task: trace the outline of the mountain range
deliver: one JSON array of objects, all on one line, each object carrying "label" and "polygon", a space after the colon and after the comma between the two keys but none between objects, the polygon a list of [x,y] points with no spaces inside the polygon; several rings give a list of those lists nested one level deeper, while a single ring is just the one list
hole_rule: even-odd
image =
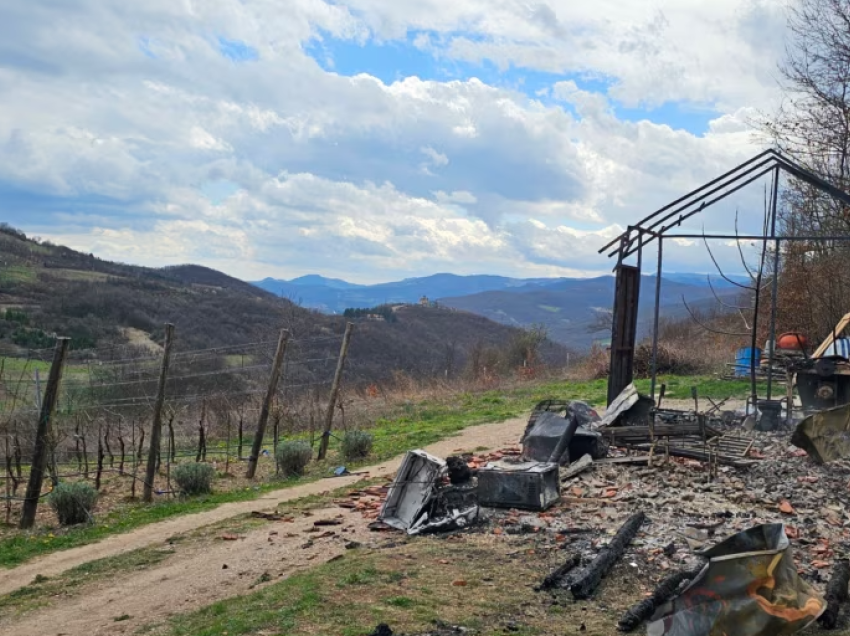
[{"label": "mountain range", "polygon": [[[292,337],[286,354],[296,360],[285,373],[292,386],[315,386],[331,377],[346,321],[341,315],[323,315],[216,270],[193,264],[154,268],[111,262],[62,246],[30,239],[25,233],[0,223],[0,373],[3,377],[3,358],[39,355],[54,345],[56,335],[69,337],[73,363],[124,355],[134,357],[136,348],[146,355],[163,341],[166,322],[175,325],[175,351],[237,351],[241,345],[267,343],[271,351],[281,328],[288,329]],[[361,320],[352,339],[346,369],[346,381],[351,384],[393,381],[399,373],[416,378],[455,378],[467,371],[470,361],[488,351],[504,365],[516,364],[517,344],[525,335],[517,329],[469,312],[411,304],[392,312],[392,320]],[[552,364],[562,364],[568,353],[563,346],[548,340],[540,344],[540,358]],[[191,386],[208,386],[216,378],[202,373],[190,381]],[[0,407],[5,394],[0,376]],[[306,278],[300,282],[309,286],[317,281]],[[207,357],[201,356],[202,364],[214,364]]]},{"label": "mountain range", "polygon": [[[612,307],[615,281],[613,276],[589,278],[515,278],[487,275],[464,276],[443,273],[430,276],[372,285],[361,285],[311,274],[287,281],[268,278],[253,284],[305,307],[332,314],[343,312],[346,308],[367,308],[385,304],[415,303],[424,297],[441,305],[477,314],[507,325],[522,327],[544,325],[553,339],[574,349],[583,350],[589,348],[595,337],[604,338],[607,334],[598,326],[604,323],[604,314]],[[661,315],[667,318],[681,318],[688,315],[683,297],[691,309],[708,310],[719,307],[715,294],[727,303],[743,291],[732,283],[712,275],[710,287],[707,275],[692,273],[666,273],[662,275]],[[642,276],[642,292],[639,307],[638,338],[651,333],[655,292],[655,276]],[[742,284],[748,279],[739,275],[730,279]]]}]

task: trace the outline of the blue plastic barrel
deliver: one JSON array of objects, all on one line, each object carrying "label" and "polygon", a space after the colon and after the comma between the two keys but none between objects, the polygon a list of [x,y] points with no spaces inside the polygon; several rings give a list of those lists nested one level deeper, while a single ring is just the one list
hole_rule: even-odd
[{"label": "blue plastic barrel", "polygon": [[736,356],[734,370],[735,377],[746,377],[750,375],[751,371],[751,359],[757,368],[760,364],[762,350],[758,348],[741,348],[736,352]]}]

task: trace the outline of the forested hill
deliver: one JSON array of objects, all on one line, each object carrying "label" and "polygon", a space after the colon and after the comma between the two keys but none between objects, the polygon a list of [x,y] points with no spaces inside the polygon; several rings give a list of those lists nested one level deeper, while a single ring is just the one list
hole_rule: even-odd
[{"label": "forested hill", "polygon": [[[76,351],[129,343],[151,346],[162,341],[164,323],[174,323],[177,335],[175,346],[181,350],[204,349],[275,339],[280,328],[288,328],[296,339],[343,333],[345,318],[319,314],[223,273],[194,264],[156,269],[111,262],[67,248],[33,240],[10,227],[0,227],[0,355],[25,355],[27,350],[50,347],[56,335],[69,336]],[[385,377],[398,370],[421,376],[461,370],[472,352],[487,347],[503,347],[523,336],[521,331],[465,312],[414,306],[394,309],[393,320],[359,320],[352,344],[352,363],[366,376]],[[542,348],[553,360],[563,360],[565,350],[547,341]]]}]

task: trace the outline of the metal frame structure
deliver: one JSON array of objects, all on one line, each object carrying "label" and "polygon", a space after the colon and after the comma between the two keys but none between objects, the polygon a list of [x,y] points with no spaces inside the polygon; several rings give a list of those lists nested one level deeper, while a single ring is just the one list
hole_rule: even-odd
[{"label": "metal frame structure", "polygon": [[[782,173],[806,183],[850,207],[850,195],[819,177],[777,151],[770,148],[722,175],[657,210],[635,224],[629,225],[625,231],[600,249],[599,254],[607,252],[609,258],[616,257],[616,283],[608,393],[608,404],[633,380],[634,339],[639,297],[639,284],[628,283],[636,268],[639,282],[644,247],[657,240],[657,261],[651,367],[651,395],[654,400],[656,391],[659,317],[662,279],[663,245],[665,239],[736,240],[762,241],[762,260],[770,243],[774,246],[774,272],[778,272],[780,245],[782,241],[850,241],[850,234],[837,236],[777,236],[777,207],[779,180]],[[687,220],[762,177],[771,175],[772,183],[768,214],[762,235],[697,234],[672,232]],[[776,304],[778,289],[778,276],[774,275],[772,283],[769,340],[775,342]],[[775,345],[770,348],[766,400],[772,398],[772,374]],[[756,390],[755,358],[751,356],[750,371],[753,403],[757,399]],[[756,303],[752,332],[752,348],[756,347],[758,308]],[[637,267],[625,265],[624,260],[636,255]]]}]

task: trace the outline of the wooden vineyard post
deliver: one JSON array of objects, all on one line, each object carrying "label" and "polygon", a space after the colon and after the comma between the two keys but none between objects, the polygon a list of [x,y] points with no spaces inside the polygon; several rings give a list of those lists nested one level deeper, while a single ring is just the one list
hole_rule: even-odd
[{"label": "wooden vineyard post", "polygon": [[272,400],[277,390],[286,349],[289,337],[289,330],[283,329],[280,333],[266,395],[263,402],[254,439],[245,477],[250,479],[254,478],[261,451]]},{"label": "wooden vineyard post", "polygon": [[58,338],[56,345],[46,390],[42,401],[35,441],[33,459],[20,522],[20,529],[30,529],[34,524],[41,491],[48,454],[51,420],[58,396],[64,362],[67,353],[69,338]]},{"label": "wooden vineyard post", "polygon": [[153,417],[147,465],[143,490],[143,501],[151,504],[153,496],[153,486],[158,456],[160,451],[162,420],[162,412],[165,396],[165,387],[173,339],[174,325],[169,323],[165,325],[165,341]]},{"label": "wooden vineyard post", "polygon": [[325,459],[328,449],[330,434],[332,428],[334,412],[345,361],[347,356],[349,346],[354,323],[347,323],[341,347],[338,361],[331,389],[328,406],[325,419],[325,424],[320,444],[317,460],[321,460]]},{"label": "wooden vineyard post", "polygon": [[6,469],[5,490],[5,521],[7,525],[10,523],[11,515],[11,482],[12,478],[11,469],[11,458],[8,432],[4,435],[5,447],[5,460],[4,465]]}]

